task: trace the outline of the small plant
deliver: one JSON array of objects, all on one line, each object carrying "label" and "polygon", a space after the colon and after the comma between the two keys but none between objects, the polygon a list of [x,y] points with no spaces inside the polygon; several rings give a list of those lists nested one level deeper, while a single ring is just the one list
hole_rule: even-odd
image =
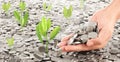
[{"label": "small plant", "polygon": [[71,4],[70,7],[67,9],[65,6],[63,10],[64,17],[68,19],[68,18],[72,16],[72,14],[73,8]]},{"label": "small plant", "polygon": [[11,38],[7,38],[7,43],[9,47],[12,47],[14,44],[14,38],[13,37]]},{"label": "small plant", "polygon": [[3,3],[2,5],[2,8],[7,16],[8,13],[8,9],[9,10],[11,6],[10,2],[5,3],[7,2]]},{"label": "small plant", "polygon": [[22,27],[26,26],[27,22],[28,24],[29,14],[27,10],[26,11],[26,6],[25,2],[21,1],[19,5],[20,11],[16,10],[14,12],[14,16],[20,24]]},{"label": "small plant", "polygon": [[84,4],[85,0],[80,0],[80,8],[83,9],[84,8]]},{"label": "small plant", "polygon": [[46,41],[46,46],[45,44],[46,48],[46,52],[48,55],[48,45],[50,40],[53,40],[60,30],[60,27],[58,25],[57,27],[52,30],[54,31],[51,31],[49,35],[48,30],[50,29],[51,25],[52,24],[50,19],[49,18],[47,19],[46,17],[42,17],[41,23],[40,21],[38,25],[37,23],[36,29],[36,33],[41,43],[42,42],[44,45],[43,39],[47,40]]},{"label": "small plant", "polygon": [[52,8],[52,4],[48,5],[47,4],[45,1],[43,4],[43,9],[46,11],[50,11]]}]

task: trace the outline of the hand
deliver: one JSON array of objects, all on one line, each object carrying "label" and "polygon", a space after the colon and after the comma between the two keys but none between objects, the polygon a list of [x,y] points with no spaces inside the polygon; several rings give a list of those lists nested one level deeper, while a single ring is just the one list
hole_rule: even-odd
[{"label": "hand", "polygon": [[91,20],[97,23],[98,23],[98,27],[99,33],[97,38],[88,40],[89,41],[85,44],[73,45],[68,45],[67,43],[69,40],[73,35],[74,34],[67,35],[69,36],[64,37],[58,45],[62,50],[62,51],[66,52],[75,51],[86,51],[90,50],[99,49],[105,47],[105,46],[111,37],[114,29],[114,25],[116,20],[117,20],[117,16],[115,16],[111,13],[105,9],[104,9],[102,10],[101,10],[97,12],[92,16]]}]

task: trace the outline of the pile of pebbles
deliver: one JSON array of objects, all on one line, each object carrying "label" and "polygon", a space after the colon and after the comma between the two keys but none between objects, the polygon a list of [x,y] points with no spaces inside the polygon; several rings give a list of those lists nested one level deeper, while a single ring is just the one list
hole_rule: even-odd
[{"label": "pile of pebbles", "polygon": [[71,41],[67,44],[77,45],[75,44],[84,44],[90,39],[96,38],[98,34],[97,25],[97,23],[92,21],[89,21],[85,23],[80,25],[81,28],[79,29],[81,30],[76,33],[75,34],[70,40]]}]

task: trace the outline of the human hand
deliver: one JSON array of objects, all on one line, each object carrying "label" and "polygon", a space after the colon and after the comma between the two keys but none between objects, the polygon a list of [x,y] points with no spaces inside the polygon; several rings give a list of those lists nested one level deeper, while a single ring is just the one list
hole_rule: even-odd
[{"label": "human hand", "polygon": [[62,51],[68,52],[73,51],[86,51],[90,50],[99,49],[105,47],[105,46],[111,37],[114,29],[114,25],[116,20],[117,20],[117,16],[115,16],[111,13],[105,8],[106,9],[103,9],[97,12],[92,16],[91,20],[97,23],[98,25],[98,27],[99,33],[97,38],[88,40],[89,41],[85,44],[73,45],[69,45],[67,44],[69,40],[73,35],[74,34],[71,34],[67,36],[62,39],[58,46],[62,49]]}]

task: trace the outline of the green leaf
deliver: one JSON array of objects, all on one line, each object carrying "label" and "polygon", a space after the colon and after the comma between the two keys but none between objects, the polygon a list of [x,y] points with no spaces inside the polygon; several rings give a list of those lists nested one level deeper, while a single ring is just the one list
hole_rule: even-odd
[{"label": "green leaf", "polygon": [[45,1],[43,4],[43,9],[46,10],[47,6]]},{"label": "green leaf", "polygon": [[20,19],[21,19],[20,14],[18,11],[14,11],[14,17],[18,20],[19,24],[21,22]]},{"label": "green leaf", "polygon": [[39,29],[40,33],[42,36],[46,36],[46,34],[43,29],[42,22],[41,22],[37,25],[39,25]]},{"label": "green leaf", "polygon": [[7,41],[7,43],[10,47],[14,45],[14,38],[8,38]]},{"label": "green leaf", "polygon": [[36,27],[36,33],[41,43],[42,41],[43,43],[42,35],[41,37],[39,26],[38,24]]},{"label": "green leaf", "polygon": [[68,18],[67,17],[67,8],[65,6],[63,10],[64,17]]},{"label": "green leaf", "polygon": [[47,21],[46,17],[43,16],[42,19],[42,27],[44,32],[44,36],[46,36],[47,30]]},{"label": "green leaf", "polygon": [[11,6],[10,2],[6,3],[4,3],[2,4],[2,8],[6,13],[8,11]]},{"label": "green leaf", "polygon": [[58,25],[57,27],[53,29],[53,30],[50,34],[50,39],[51,41],[54,37],[55,39],[55,37],[58,33],[60,31],[60,27]]},{"label": "green leaf", "polygon": [[72,5],[71,5],[68,10],[68,16],[69,18],[72,14],[73,9]]},{"label": "green leaf", "polygon": [[52,9],[52,5],[49,5],[47,9],[47,11],[50,11]]},{"label": "green leaf", "polygon": [[81,9],[84,8],[84,4],[85,0],[80,0],[80,7]]},{"label": "green leaf", "polygon": [[26,3],[22,1],[21,1],[19,5],[19,6],[22,11],[25,10],[26,6]]},{"label": "green leaf", "polygon": [[26,11],[23,18],[22,22],[22,26],[24,26],[28,23],[29,15],[27,11]]},{"label": "green leaf", "polygon": [[47,19],[47,29],[48,31],[51,26],[51,20],[50,19],[51,18]]}]

